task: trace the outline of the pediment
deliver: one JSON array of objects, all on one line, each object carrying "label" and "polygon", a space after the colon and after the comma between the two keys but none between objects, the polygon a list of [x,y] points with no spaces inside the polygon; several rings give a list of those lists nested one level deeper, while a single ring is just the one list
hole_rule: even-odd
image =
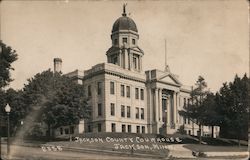
[{"label": "pediment", "polygon": [[167,83],[177,85],[181,85],[180,81],[173,75],[170,73],[163,75],[157,79],[159,80],[157,81],[160,81],[164,83]]},{"label": "pediment", "polygon": [[137,46],[135,47],[133,47],[130,49],[140,53],[144,54],[143,50]]}]

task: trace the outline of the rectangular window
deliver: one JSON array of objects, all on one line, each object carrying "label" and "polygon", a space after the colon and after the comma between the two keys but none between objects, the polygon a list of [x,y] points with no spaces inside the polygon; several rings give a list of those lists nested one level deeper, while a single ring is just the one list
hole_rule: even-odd
[{"label": "rectangular window", "polygon": [[135,99],[139,99],[139,89],[137,88],[135,88]]},{"label": "rectangular window", "polygon": [[122,38],[123,43],[127,43],[127,38]]},{"label": "rectangular window", "polygon": [[116,132],[116,125],[117,124],[113,123],[111,125],[111,130],[112,132]]},{"label": "rectangular window", "polygon": [[101,123],[98,123],[98,132],[101,132],[102,131],[102,127]]},{"label": "rectangular window", "polygon": [[130,96],[130,86],[126,86],[126,92],[128,99]]},{"label": "rectangular window", "polygon": [[140,94],[141,100],[144,100],[144,89],[140,89]]},{"label": "rectangular window", "polygon": [[140,133],[140,126],[136,126],[136,132],[139,133]]},{"label": "rectangular window", "polygon": [[127,106],[127,118],[130,118],[131,116],[130,106]]},{"label": "rectangular window", "polygon": [[123,105],[121,105],[121,117],[125,117],[125,106]]},{"label": "rectangular window", "polygon": [[92,132],[92,129],[91,125],[88,125],[88,132]]},{"label": "rectangular window", "polygon": [[135,54],[134,53],[132,61],[133,65],[133,68],[136,70],[140,69],[139,68],[139,56]]},{"label": "rectangular window", "polygon": [[64,130],[65,134],[69,134],[69,129],[67,128],[65,129]]},{"label": "rectangular window", "polygon": [[97,85],[97,94],[100,95],[101,95],[102,89],[102,85],[101,87],[102,83],[100,82],[98,82]]},{"label": "rectangular window", "polygon": [[122,132],[126,132],[126,125],[122,125]]},{"label": "rectangular window", "polygon": [[128,133],[131,133],[131,125],[129,125],[127,126],[128,130]]},{"label": "rectangular window", "polygon": [[114,82],[110,82],[110,94],[115,94],[115,86]]},{"label": "rectangular window", "polygon": [[141,119],[144,119],[144,108],[141,108]]},{"label": "rectangular window", "polygon": [[142,126],[142,133],[145,133],[145,126]]},{"label": "rectangular window", "polygon": [[111,116],[115,116],[115,104],[113,103],[112,102],[110,106]]},{"label": "rectangular window", "polygon": [[74,126],[70,126],[70,134],[74,134]]},{"label": "rectangular window", "polygon": [[63,132],[63,128],[60,128],[60,133],[62,136]]},{"label": "rectangular window", "polygon": [[136,107],[136,119],[139,119],[139,109],[140,108]]},{"label": "rectangular window", "polygon": [[137,58],[135,57],[133,57],[133,65],[134,69],[137,69]]},{"label": "rectangular window", "polygon": [[132,44],[135,45],[135,39],[132,39]]},{"label": "rectangular window", "polygon": [[89,85],[88,88],[88,97],[91,97],[91,85]]},{"label": "rectangular window", "polygon": [[102,104],[100,102],[98,105],[98,116],[102,116]]},{"label": "rectangular window", "polygon": [[124,97],[125,95],[125,86],[123,85],[121,85],[121,96]]}]

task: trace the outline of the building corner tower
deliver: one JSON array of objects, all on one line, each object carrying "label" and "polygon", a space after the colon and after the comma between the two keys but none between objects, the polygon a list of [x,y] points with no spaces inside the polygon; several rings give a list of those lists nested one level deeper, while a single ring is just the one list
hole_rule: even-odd
[{"label": "building corner tower", "polygon": [[112,63],[121,67],[124,69],[137,72],[142,72],[142,58],[144,54],[143,50],[139,48],[138,44],[139,36],[136,24],[135,23],[131,18],[127,16],[126,10],[126,6],[124,3],[123,8],[123,10],[122,17],[119,18],[114,22],[111,35],[112,45],[106,53],[108,63]]}]

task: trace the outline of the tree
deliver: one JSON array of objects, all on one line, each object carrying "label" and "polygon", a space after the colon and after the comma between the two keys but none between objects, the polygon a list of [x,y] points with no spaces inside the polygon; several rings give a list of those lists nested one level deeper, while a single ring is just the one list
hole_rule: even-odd
[{"label": "tree", "polygon": [[33,78],[29,79],[23,90],[24,102],[28,107],[31,114],[32,112],[32,119],[46,124],[48,128],[47,132],[49,137],[51,135],[51,131],[60,126],[65,125],[77,124],[80,120],[84,118],[88,118],[90,114],[90,109],[86,102],[83,86],[75,83],[69,78],[62,75],[58,73],[54,73],[49,70],[36,74]]},{"label": "tree", "polygon": [[206,97],[208,93],[206,90],[207,84],[202,76],[199,76],[198,79],[195,84],[196,87],[191,91],[190,96],[189,102],[185,107],[184,105],[184,110],[179,112],[181,115],[190,119],[194,122],[199,126],[199,141],[201,144],[201,128],[204,123],[205,108],[203,104],[205,96]]},{"label": "tree", "polygon": [[212,130],[211,137],[214,138],[213,136],[214,134],[214,126],[220,126],[223,116],[218,113],[219,106],[217,105],[216,101],[216,97],[218,97],[217,93],[215,96],[213,93],[208,93],[206,97],[203,102],[202,107],[204,108],[203,110],[204,112],[202,113],[203,117],[203,124],[207,126],[211,126]]},{"label": "tree", "polygon": [[12,63],[17,60],[17,55],[15,50],[11,50],[13,49],[5,44],[0,40],[0,89],[1,89],[9,84],[12,80],[10,77],[10,70],[15,70],[11,66]]},{"label": "tree", "polygon": [[6,114],[4,110],[5,107],[7,102],[6,101],[6,94],[3,88],[7,86],[12,80],[10,76],[10,71],[15,69],[11,67],[11,65],[12,63],[17,60],[17,55],[15,50],[11,50],[13,49],[5,44],[0,40],[0,137],[1,139],[1,137],[2,123],[4,120],[4,116],[2,115]]},{"label": "tree", "polygon": [[216,103],[220,106],[219,109],[218,113],[223,116],[221,128],[221,136],[228,138],[237,138],[238,140],[243,139],[247,139],[248,120],[249,112],[249,98],[250,100],[249,93],[249,86],[250,80],[245,74],[243,78],[238,77],[238,75],[236,75],[233,82],[228,83],[224,83],[220,90],[217,94],[218,94],[218,98],[216,99]]},{"label": "tree", "polygon": [[24,119],[25,115],[28,111],[27,108],[24,103],[24,99],[22,91],[20,90],[17,91],[11,88],[6,91],[5,98],[6,103],[8,103],[11,107],[10,121],[11,127],[11,133],[13,133],[14,134],[17,130],[19,126],[20,128],[21,122],[21,120]]}]

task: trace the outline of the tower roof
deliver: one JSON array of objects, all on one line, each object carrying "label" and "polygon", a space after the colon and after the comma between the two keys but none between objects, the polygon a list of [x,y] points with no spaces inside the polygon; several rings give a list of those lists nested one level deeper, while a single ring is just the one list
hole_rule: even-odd
[{"label": "tower roof", "polygon": [[131,30],[137,32],[138,32],[137,27],[135,23],[131,18],[127,17],[126,10],[126,6],[124,3],[123,8],[123,10],[122,17],[118,18],[113,25],[112,32],[115,32],[121,30]]}]

